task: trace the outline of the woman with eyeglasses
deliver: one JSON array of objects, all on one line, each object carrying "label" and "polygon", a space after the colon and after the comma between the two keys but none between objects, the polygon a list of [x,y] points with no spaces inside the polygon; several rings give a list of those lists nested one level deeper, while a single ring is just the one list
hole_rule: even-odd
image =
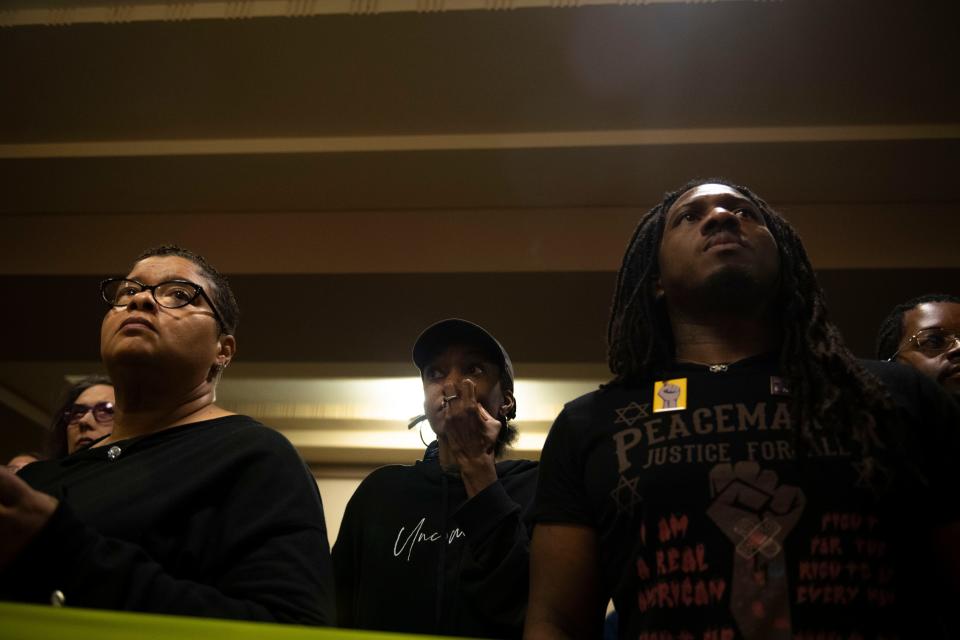
[{"label": "woman with eyeglasses", "polygon": [[19,477],[0,469],[0,599],[84,607],[305,624],[333,624],[332,574],[322,506],[316,483],[294,448],[283,436],[250,418],[231,413],[215,404],[216,386],[235,353],[239,309],[226,279],[201,257],[181,248],[165,246],[142,253],[126,276],[103,281],[100,293],[109,306],[101,327],[101,355],[116,390],[112,433],[89,448],[57,461],[35,463],[23,469]]},{"label": "woman with eyeglasses", "polygon": [[113,384],[108,377],[103,375],[92,375],[86,377],[67,389],[58,409],[54,414],[47,442],[46,451],[47,459],[59,459],[85,448],[112,432],[115,397]]}]

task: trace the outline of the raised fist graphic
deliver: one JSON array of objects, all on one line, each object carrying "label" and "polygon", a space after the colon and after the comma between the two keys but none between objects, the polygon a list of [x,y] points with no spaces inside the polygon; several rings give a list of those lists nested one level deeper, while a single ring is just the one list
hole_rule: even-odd
[{"label": "raised fist graphic", "polygon": [[709,480],[714,499],[707,511],[708,515],[734,545],[734,568],[730,593],[732,613],[744,638],[780,638],[787,640],[792,637],[786,567],[783,551],[784,539],[797,523],[804,509],[806,500],[803,491],[798,487],[778,484],[777,474],[770,470],[762,470],[756,462],[741,462],[734,464],[718,464],[710,471]]},{"label": "raised fist graphic", "polygon": [[663,408],[677,408],[678,399],[681,393],[681,389],[678,385],[671,383],[665,383],[658,392],[658,396],[663,400]]}]

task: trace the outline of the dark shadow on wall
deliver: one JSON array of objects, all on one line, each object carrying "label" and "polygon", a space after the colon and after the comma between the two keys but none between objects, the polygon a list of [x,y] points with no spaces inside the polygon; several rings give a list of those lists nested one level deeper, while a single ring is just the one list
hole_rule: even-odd
[{"label": "dark shadow on wall", "polygon": [[[615,276],[612,272],[546,273],[388,274],[336,275],[240,275],[231,278],[242,309],[238,358],[251,362],[408,362],[411,343],[422,328],[443,317],[460,316],[485,325],[505,344],[516,362],[605,362],[606,323]],[[99,324],[105,310],[97,291],[98,276],[4,276],[0,278],[0,299],[17,301],[15,309],[3,312],[2,321],[5,338],[0,344],[0,361],[99,361]],[[894,305],[917,295],[932,292],[958,293],[960,269],[843,269],[818,272],[833,319],[856,355],[870,358],[879,322]]]}]

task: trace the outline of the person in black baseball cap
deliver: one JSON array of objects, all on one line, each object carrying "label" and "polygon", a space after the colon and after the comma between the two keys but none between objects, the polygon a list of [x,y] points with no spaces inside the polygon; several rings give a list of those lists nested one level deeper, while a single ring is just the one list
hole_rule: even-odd
[{"label": "person in black baseball cap", "polygon": [[[450,318],[433,324],[421,333],[413,346],[413,360],[420,371],[425,393],[423,415],[411,421],[411,428],[426,418],[437,435],[442,466],[456,465],[469,471],[476,463],[474,457],[466,453],[464,447],[482,448],[484,436],[496,434],[494,440],[487,443],[494,458],[499,458],[518,436],[516,428],[507,421],[516,417],[516,400],[514,396],[514,375],[512,361],[504,348],[493,336],[480,326],[462,319]],[[492,462],[491,458],[484,463],[489,479]],[[461,371],[449,371],[456,363],[461,365]]]},{"label": "person in black baseball cap", "polygon": [[527,601],[530,514],[536,482],[537,462],[525,460],[498,460],[518,435],[510,420],[516,416],[513,364],[506,350],[487,330],[463,319],[445,319],[430,326],[415,341],[412,357],[421,374],[424,392],[424,414],[411,422],[411,427],[426,419],[438,438],[428,446],[424,459],[411,466],[396,465],[379,468],[364,480],[348,504],[333,553],[337,591],[338,623],[344,627],[476,637],[520,638]]}]

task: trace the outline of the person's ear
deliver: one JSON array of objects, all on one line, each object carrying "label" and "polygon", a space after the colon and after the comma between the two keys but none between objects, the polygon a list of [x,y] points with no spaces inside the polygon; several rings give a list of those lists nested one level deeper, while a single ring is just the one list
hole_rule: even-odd
[{"label": "person's ear", "polygon": [[216,361],[211,365],[208,380],[215,381],[218,377],[229,364],[235,354],[236,348],[236,341],[233,335],[224,334],[218,337]]},{"label": "person's ear", "polygon": [[516,407],[516,402],[512,391],[508,390],[503,392],[504,401],[500,408],[500,416],[506,419],[511,419],[511,415],[515,415]]},{"label": "person's ear", "polygon": [[218,337],[217,365],[218,363],[222,368],[226,368],[236,353],[236,341],[233,335],[225,334]]}]

